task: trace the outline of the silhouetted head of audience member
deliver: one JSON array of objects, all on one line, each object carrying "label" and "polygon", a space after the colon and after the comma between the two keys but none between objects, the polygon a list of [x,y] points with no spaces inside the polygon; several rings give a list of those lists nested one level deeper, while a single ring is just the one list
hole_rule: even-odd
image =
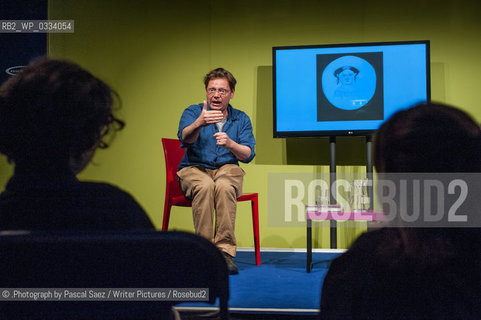
[{"label": "silhouetted head of audience member", "polygon": [[107,148],[110,134],[123,128],[125,123],[113,115],[114,103],[119,97],[109,86],[75,63],[47,58],[42,58],[31,63],[23,70],[6,81],[0,89],[0,153],[4,154],[17,165],[27,165],[33,168],[45,169],[66,166],[76,173],[80,172],[92,158],[96,148]]},{"label": "silhouetted head of audience member", "polygon": [[[360,236],[352,245],[346,253],[332,262],[323,284],[320,312],[320,319],[478,319],[480,314],[481,280],[480,272],[481,258],[480,252],[481,240],[479,229],[471,225],[448,224],[453,220],[443,220],[448,214],[446,204],[458,201],[442,184],[452,178],[461,180],[465,177],[478,178],[472,173],[481,172],[480,139],[481,132],[477,123],[463,111],[446,105],[428,103],[397,112],[380,127],[375,140],[375,163],[379,179],[373,181],[377,186],[377,198],[384,214],[390,210],[392,221],[383,228],[372,230]],[[459,207],[457,214],[473,214],[466,220],[472,223],[471,217],[480,213],[476,205],[476,190],[469,189],[474,207]],[[389,182],[393,187],[385,200],[380,185]],[[431,193],[431,185],[427,181],[440,183],[441,187]],[[438,219],[440,213],[445,215],[439,220],[432,220],[433,212]]]},{"label": "silhouetted head of audience member", "polygon": [[439,172],[481,172],[481,131],[479,126],[471,117],[461,110],[445,105],[429,103],[416,106],[396,113],[381,126],[376,136],[374,148],[375,152],[374,161],[377,172],[403,173],[418,172],[432,173]]},{"label": "silhouetted head of audience member", "polygon": [[[466,113],[456,108],[444,105],[430,103],[416,106],[396,113],[381,126],[376,136],[374,162],[380,177],[384,176],[395,179],[403,179],[410,176],[401,173],[473,173],[481,172],[481,131],[479,125]],[[397,252],[401,249],[407,256],[414,257],[427,264],[441,257],[454,254],[459,249],[458,245],[467,241],[479,240],[479,232],[474,228],[465,228],[461,230],[454,228],[419,228],[413,222],[405,225],[413,227],[399,229],[402,236],[402,243],[396,240],[386,241],[386,252]],[[415,203],[412,199],[414,194],[409,193],[404,201],[396,195],[395,200],[399,207],[402,202],[406,211],[411,214]],[[403,220],[399,218],[395,225],[404,226]],[[469,215],[477,212],[464,212]],[[437,200],[435,196],[431,201]]]}]

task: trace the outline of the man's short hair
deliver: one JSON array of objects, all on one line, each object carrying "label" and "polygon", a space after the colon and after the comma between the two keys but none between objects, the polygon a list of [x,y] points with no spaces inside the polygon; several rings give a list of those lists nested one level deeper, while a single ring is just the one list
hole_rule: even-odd
[{"label": "man's short hair", "polygon": [[204,80],[205,87],[207,90],[208,84],[209,82],[214,79],[224,78],[227,79],[231,91],[234,91],[237,82],[233,75],[228,71],[222,68],[216,68],[205,75]]}]

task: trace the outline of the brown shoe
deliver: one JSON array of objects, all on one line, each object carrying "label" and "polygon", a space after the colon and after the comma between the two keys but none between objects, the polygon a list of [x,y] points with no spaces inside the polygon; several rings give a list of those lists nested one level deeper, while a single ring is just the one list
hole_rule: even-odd
[{"label": "brown shoe", "polygon": [[238,274],[239,272],[238,268],[234,261],[233,260],[232,256],[225,252],[223,252],[224,257],[227,264],[229,275]]}]

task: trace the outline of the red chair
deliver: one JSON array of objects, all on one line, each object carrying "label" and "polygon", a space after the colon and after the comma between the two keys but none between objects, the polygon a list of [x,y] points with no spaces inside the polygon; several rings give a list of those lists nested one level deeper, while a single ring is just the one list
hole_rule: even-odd
[{"label": "red chair", "polygon": [[[192,202],[184,196],[180,188],[176,173],[178,170],[178,166],[184,154],[184,149],[180,147],[181,143],[178,139],[172,139],[162,138],[166,168],[166,188],[164,210],[162,230],[167,232],[170,218],[171,208],[173,206],[192,207]],[[259,223],[258,212],[258,193],[247,193],[240,196],[236,201],[251,201],[254,239],[256,265],[260,265]]]}]

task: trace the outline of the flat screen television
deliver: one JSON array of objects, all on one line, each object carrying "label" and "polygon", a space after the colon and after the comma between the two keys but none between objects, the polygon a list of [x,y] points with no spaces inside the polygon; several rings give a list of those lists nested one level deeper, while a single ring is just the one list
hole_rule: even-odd
[{"label": "flat screen television", "polygon": [[327,45],[273,47],[273,103],[274,137],[303,137],[369,135],[374,133],[383,121],[399,110],[424,102],[430,101],[430,41],[403,41],[401,42],[367,43]]}]

